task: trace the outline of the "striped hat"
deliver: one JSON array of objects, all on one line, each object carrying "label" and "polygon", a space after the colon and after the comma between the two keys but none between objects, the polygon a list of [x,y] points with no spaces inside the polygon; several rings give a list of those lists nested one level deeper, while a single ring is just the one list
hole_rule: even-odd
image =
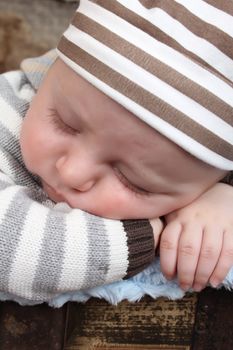
[{"label": "striped hat", "polygon": [[224,170],[233,170],[233,1],[201,0],[81,0],[77,11],[70,25],[61,38],[57,49],[59,57],[81,76],[107,95],[119,103],[153,128],[191,154],[209,164]]}]

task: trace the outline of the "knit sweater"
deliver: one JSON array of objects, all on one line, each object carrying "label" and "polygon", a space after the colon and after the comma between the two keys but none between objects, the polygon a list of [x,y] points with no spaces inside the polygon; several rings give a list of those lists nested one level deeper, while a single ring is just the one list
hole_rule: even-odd
[{"label": "knit sweater", "polygon": [[52,202],[41,188],[39,179],[27,171],[23,162],[19,143],[20,131],[23,118],[33,97],[49,67],[55,59],[55,52],[52,51],[42,57],[23,61],[21,70],[5,73],[0,76],[0,291],[31,301],[41,302],[50,300],[60,294],[108,283],[128,277],[144,269],[154,259],[154,245],[153,232],[148,220],[128,220],[120,221],[101,218],[87,213],[77,209],[65,208]]}]

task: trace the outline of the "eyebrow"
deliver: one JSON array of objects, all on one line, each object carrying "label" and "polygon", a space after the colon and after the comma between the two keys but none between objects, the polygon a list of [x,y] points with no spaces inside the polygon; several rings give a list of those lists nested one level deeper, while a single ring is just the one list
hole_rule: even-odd
[{"label": "eyebrow", "polygon": [[[79,122],[84,119],[81,117],[82,113],[79,108],[80,104],[79,101],[76,101],[77,105],[78,103],[78,109],[76,104],[76,108],[74,108],[72,101],[70,101],[67,97],[67,95],[59,93],[60,94],[62,95],[63,99],[58,99],[58,102],[56,102],[57,108],[58,111],[60,116],[62,119],[64,118],[64,122],[66,122],[66,118],[67,118],[67,122],[70,122],[72,116],[76,116],[79,118]],[[74,119],[76,118],[72,118],[72,121],[76,120]]]}]

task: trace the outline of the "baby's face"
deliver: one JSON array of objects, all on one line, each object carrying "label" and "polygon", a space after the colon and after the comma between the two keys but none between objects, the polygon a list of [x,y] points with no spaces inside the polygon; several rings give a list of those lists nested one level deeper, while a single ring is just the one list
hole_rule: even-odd
[{"label": "baby's face", "polygon": [[99,216],[118,219],[141,218],[151,218],[163,215],[185,205],[197,197],[210,186],[223,176],[223,172],[206,165],[192,157],[105,95],[75,73],[60,60],[57,60],[50,70],[34,99],[23,123],[21,138],[21,147],[24,160],[28,170],[40,177],[44,189],[55,202],[67,202],[72,208],[78,208]]}]

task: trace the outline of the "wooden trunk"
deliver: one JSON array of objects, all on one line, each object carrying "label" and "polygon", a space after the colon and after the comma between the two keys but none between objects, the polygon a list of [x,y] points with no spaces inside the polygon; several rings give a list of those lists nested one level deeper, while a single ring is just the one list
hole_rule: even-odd
[{"label": "wooden trunk", "polygon": [[92,299],[85,304],[75,303],[68,303],[59,309],[53,309],[44,304],[31,307],[23,307],[11,302],[0,302],[0,350],[116,350],[198,350],[233,350],[233,293],[225,290],[218,291],[208,288],[198,294],[191,294],[179,301],[172,301],[162,298],[155,300],[147,297],[137,303],[122,302],[117,306],[112,306],[102,300]]}]

